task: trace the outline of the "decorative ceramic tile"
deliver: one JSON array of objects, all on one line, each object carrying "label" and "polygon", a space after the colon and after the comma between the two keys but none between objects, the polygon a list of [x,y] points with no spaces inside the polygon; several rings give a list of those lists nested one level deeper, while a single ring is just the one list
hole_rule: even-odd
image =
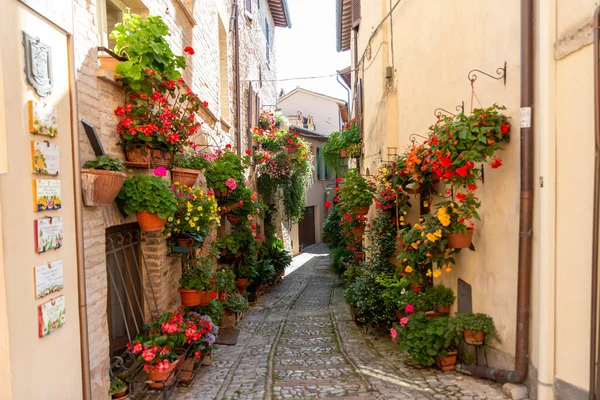
[{"label": "decorative ceramic tile", "polygon": [[54,137],[58,135],[57,124],[57,110],[46,103],[30,100],[29,103],[29,125],[30,133]]},{"label": "decorative ceramic tile", "polygon": [[36,296],[36,300],[59,291],[64,288],[64,282],[63,261],[60,260],[55,261],[40,265],[34,268],[34,281]]},{"label": "decorative ceramic tile", "polygon": [[66,314],[65,316],[66,308],[64,294],[38,306],[38,315],[39,337],[44,337],[63,326],[66,321]]},{"label": "decorative ceramic tile", "polygon": [[52,144],[46,141],[39,142],[35,141],[31,141],[32,157],[32,171],[34,174],[47,175],[58,175],[60,171],[60,164],[59,149],[58,145]]},{"label": "decorative ceramic tile", "polygon": [[38,212],[43,211],[57,210],[61,208],[61,187],[60,180],[33,179],[34,210]]},{"label": "decorative ceramic tile", "polygon": [[34,220],[35,240],[35,250],[37,253],[41,253],[61,247],[63,243],[63,224],[61,216],[52,218],[48,217],[43,219]]}]

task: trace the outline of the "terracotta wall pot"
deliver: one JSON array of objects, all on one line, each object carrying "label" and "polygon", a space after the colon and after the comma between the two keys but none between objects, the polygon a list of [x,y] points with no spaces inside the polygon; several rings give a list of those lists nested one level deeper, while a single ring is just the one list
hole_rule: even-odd
[{"label": "terracotta wall pot", "polygon": [[201,362],[204,356],[204,352],[202,351],[198,351],[200,352],[195,353],[194,358],[194,364],[195,366]]},{"label": "terracotta wall pot", "polygon": [[354,209],[354,213],[357,215],[367,215],[369,211],[370,207],[371,206],[362,206],[364,207],[359,207]]},{"label": "terracotta wall pot", "polygon": [[187,289],[179,288],[179,291],[182,305],[188,307],[201,305],[200,304],[202,301],[202,292],[198,291],[199,290]]},{"label": "terracotta wall pot", "polygon": [[361,236],[363,235],[365,230],[365,226],[363,225],[362,225],[358,227],[353,227],[352,229],[352,233],[356,236]]},{"label": "terracotta wall pot", "polygon": [[343,149],[342,148],[339,152],[340,156],[340,158],[344,159],[347,158],[347,150]]},{"label": "terracotta wall pot", "polygon": [[237,278],[236,280],[236,284],[237,288],[241,291],[243,291],[247,285],[249,280],[249,278]]},{"label": "terracotta wall pot", "polygon": [[[168,386],[168,385],[172,384],[176,374],[169,376],[178,365],[179,359],[173,362],[168,369],[160,371],[154,366],[150,366],[148,372],[148,379],[154,381],[164,381],[164,385]],[[148,387],[151,389],[163,389],[163,383],[148,383]]]},{"label": "terracotta wall pot", "polygon": [[467,248],[471,245],[474,229],[468,229],[467,233],[459,233],[453,232],[449,234],[447,239],[448,241],[448,245],[453,248]]},{"label": "terracotta wall pot", "polygon": [[193,246],[194,242],[195,241],[191,238],[186,238],[177,238],[176,240],[177,246],[181,247],[185,247],[190,248]]},{"label": "terracotta wall pot", "polygon": [[227,214],[226,219],[233,225],[238,225],[240,221],[241,218],[238,216],[234,216],[230,214]]},{"label": "terracotta wall pot", "polygon": [[211,295],[210,291],[202,291],[201,294],[201,299],[199,304],[197,305],[201,306],[205,306],[209,304],[211,299]]},{"label": "terracotta wall pot", "polygon": [[193,187],[196,182],[197,178],[200,173],[201,172],[193,169],[182,168],[176,167],[171,169],[171,179],[173,183],[178,181],[182,185],[189,187]]},{"label": "terracotta wall pot", "polygon": [[474,330],[464,330],[463,333],[463,337],[465,341],[466,342],[473,345],[478,345],[483,344],[485,337],[485,332],[482,330],[472,331]]},{"label": "terracotta wall pot", "polygon": [[130,399],[129,392],[128,388],[123,391],[118,393],[113,394],[111,398],[114,400],[125,400]]},{"label": "terracotta wall pot", "polygon": [[107,54],[98,54],[98,59],[100,64],[100,68],[110,72],[114,74],[116,66],[120,61],[112,56]]},{"label": "terracotta wall pot", "polygon": [[450,305],[445,306],[441,306],[437,305],[436,307],[436,311],[439,313],[444,314],[448,314],[450,311]]},{"label": "terracotta wall pot", "polygon": [[445,357],[435,357],[436,361],[436,364],[439,369],[445,372],[446,371],[454,370],[457,358],[457,351],[453,350],[449,350],[447,356]]},{"label": "terracotta wall pot", "polygon": [[137,163],[150,164],[151,157],[150,148],[146,146],[136,145],[134,146],[127,146],[125,154],[126,154],[126,159],[128,162]]},{"label": "terracotta wall pot", "polygon": [[162,231],[165,226],[166,220],[162,219],[156,214],[152,214],[145,211],[141,211],[136,213],[138,222],[140,226],[143,231],[151,232],[155,232]]},{"label": "terracotta wall pot", "polygon": [[258,141],[254,139],[252,139],[252,147],[256,148],[257,146],[258,148]]},{"label": "terracotta wall pot", "polygon": [[158,166],[162,166],[168,169],[172,168],[173,164],[174,157],[174,153],[171,151],[159,149],[151,149],[151,158],[152,166],[156,167]]},{"label": "terracotta wall pot", "polygon": [[82,169],[81,172],[83,199],[86,206],[106,206],[112,204],[117,196],[123,185],[126,175],[122,172],[91,169]]}]

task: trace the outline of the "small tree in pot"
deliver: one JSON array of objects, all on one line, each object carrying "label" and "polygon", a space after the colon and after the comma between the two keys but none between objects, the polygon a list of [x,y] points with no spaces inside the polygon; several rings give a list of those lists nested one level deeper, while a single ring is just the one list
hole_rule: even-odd
[{"label": "small tree in pot", "polygon": [[86,162],[81,171],[83,199],[86,206],[104,206],[109,205],[114,201],[122,187],[126,176],[124,172],[124,168],[119,160],[108,155],[101,155],[92,160]]},{"label": "small tree in pot", "polygon": [[486,339],[494,339],[499,340],[493,320],[490,316],[482,313],[474,313],[456,313],[453,322],[453,328],[458,334],[462,334],[465,341],[470,344],[476,345],[480,345],[484,343]]}]

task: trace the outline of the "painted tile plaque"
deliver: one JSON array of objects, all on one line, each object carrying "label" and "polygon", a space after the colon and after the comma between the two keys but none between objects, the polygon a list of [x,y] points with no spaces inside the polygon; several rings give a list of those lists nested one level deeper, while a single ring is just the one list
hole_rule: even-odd
[{"label": "painted tile plaque", "polygon": [[39,299],[64,289],[64,282],[63,261],[60,260],[55,261],[40,265],[34,268],[34,282],[36,295],[36,299]]},{"label": "painted tile plaque", "polygon": [[63,243],[63,224],[61,216],[52,218],[48,217],[40,219],[34,221],[35,243],[35,250],[37,253],[41,253],[61,247]]},{"label": "painted tile plaque", "polygon": [[58,145],[52,144],[42,141],[41,142],[35,141],[31,141],[32,159],[32,171],[34,174],[45,175],[58,175],[60,171],[60,164],[59,149]]},{"label": "painted tile plaque", "polygon": [[53,137],[57,136],[58,132],[57,127],[57,110],[48,104],[41,102],[30,100],[28,108],[29,110],[29,125],[30,133]]},{"label": "painted tile plaque", "polygon": [[66,322],[65,307],[65,299],[64,294],[38,306],[38,315],[39,337],[44,337],[63,326]]},{"label": "painted tile plaque", "polygon": [[57,210],[61,208],[61,188],[59,180],[35,179],[33,181],[34,211],[38,212],[45,211]]}]

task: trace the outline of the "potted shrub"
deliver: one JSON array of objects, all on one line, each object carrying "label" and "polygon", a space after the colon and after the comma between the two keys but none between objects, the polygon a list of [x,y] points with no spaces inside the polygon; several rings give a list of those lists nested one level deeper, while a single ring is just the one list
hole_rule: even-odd
[{"label": "potted shrub", "polygon": [[356,215],[365,215],[367,214],[372,203],[375,192],[374,188],[366,179],[359,175],[358,169],[351,169],[346,173],[343,185],[341,186],[340,195],[340,201],[341,207],[344,212]]},{"label": "potted shrub", "polygon": [[126,177],[123,166],[119,160],[108,155],[102,155],[92,160],[86,162],[81,171],[83,199],[86,206],[104,206],[109,205],[114,201],[122,187]]},{"label": "potted shrub", "polygon": [[205,177],[207,181],[207,185],[214,190],[215,196],[219,199],[226,199],[237,187],[239,182],[243,182],[245,177],[244,174],[249,160],[248,156],[244,157],[240,157],[230,150],[231,146],[228,144],[225,150],[218,150],[208,156],[209,164],[205,171]]},{"label": "potted shrub", "polygon": [[229,235],[218,239],[214,242],[214,246],[218,251],[220,256],[219,258],[219,262],[229,264],[233,263],[239,255],[240,251],[240,243],[235,239],[240,235],[234,235],[235,232]]},{"label": "potted shrub", "polygon": [[244,187],[240,187],[228,198],[228,204],[223,207],[222,211],[226,213],[226,218],[232,225],[236,225],[240,223],[240,221],[247,221],[252,220],[253,216],[257,214],[257,210],[261,210],[261,206],[257,199],[257,195],[250,189]]},{"label": "potted shrub", "polygon": [[256,297],[261,295],[263,290],[263,285],[267,284],[268,282],[273,276],[275,272],[274,268],[270,261],[266,259],[260,259],[254,263],[254,276],[251,281],[249,288],[249,295],[252,294]]},{"label": "potted shrub", "polygon": [[205,193],[201,188],[192,188],[175,183],[171,189],[176,193],[177,203],[177,210],[173,216],[168,217],[164,232],[179,246],[192,248],[196,245],[201,245],[204,240],[216,226],[220,225],[220,216],[218,212],[218,206],[215,199],[212,195]]},{"label": "potted shrub", "polygon": [[197,267],[184,269],[182,277],[179,281],[180,286],[179,291],[182,305],[187,307],[192,306],[206,306],[210,301],[211,296],[209,292],[210,284],[210,270],[204,267]]},{"label": "potted shrub", "polygon": [[175,193],[159,175],[163,175],[160,168],[156,168],[154,176],[139,175],[127,177],[119,194],[119,198],[125,201],[125,212],[128,214],[136,213],[139,224],[142,230],[151,232],[162,231],[168,218],[173,216],[177,210],[177,202]]},{"label": "potted shrub", "polygon": [[453,370],[456,362],[457,353],[454,347],[458,345],[457,335],[454,330],[450,328],[450,321],[448,317],[443,317],[429,320],[424,313],[417,313],[411,315],[401,322],[397,332],[401,348],[409,353],[413,362],[425,366],[432,366],[435,362],[442,371]]},{"label": "potted shrub", "polygon": [[448,201],[437,204],[437,217],[444,229],[447,240],[449,246],[456,249],[467,248],[475,249],[472,246],[472,239],[474,231],[474,227],[471,221],[475,219],[479,220],[479,216],[477,210],[481,204],[471,191],[467,193],[456,193],[456,197],[457,201]]},{"label": "potted shrub", "polygon": [[244,312],[249,306],[248,302],[245,297],[239,294],[235,293],[227,297],[223,303],[224,308],[225,310],[225,314],[229,316],[234,313],[236,314]]},{"label": "potted shrub", "polygon": [[109,389],[109,393],[112,399],[124,400],[129,398],[129,390],[128,385],[126,382],[119,378],[111,376],[111,380]]},{"label": "potted shrub", "polygon": [[404,278],[400,278],[395,274],[391,275],[387,274],[379,274],[376,278],[376,282],[382,288],[381,295],[385,305],[387,307],[394,310],[399,321],[404,315],[405,308],[409,301],[406,297],[407,293],[410,291],[409,286],[409,281]]},{"label": "potted shrub", "polygon": [[450,308],[454,302],[456,298],[455,293],[450,289],[440,284],[429,288],[425,292],[426,295],[435,307],[435,309],[438,313],[447,314],[450,312]]},{"label": "potted shrub", "polygon": [[280,239],[278,239],[273,241],[270,245],[266,243],[262,248],[262,253],[261,258],[269,260],[269,262],[273,267],[275,271],[274,281],[279,280],[284,273],[286,268],[291,265],[292,261],[292,256],[290,252],[285,249],[283,241]]},{"label": "potted shrub", "polygon": [[197,178],[203,169],[204,170],[208,165],[208,160],[199,152],[192,149],[186,149],[174,155],[173,167],[171,170],[171,178],[173,183],[178,183],[184,186],[192,187],[196,182]]},{"label": "potted shrub", "polygon": [[254,278],[256,275],[255,264],[253,260],[249,259],[243,261],[239,267],[237,271],[236,284],[239,293],[243,292],[249,283],[249,279]]},{"label": "potted shrub", "polygon": [[[129,344],[134,354],[138,355],[138,360],[144,364],[144,370],[147,371],[148,379],[147,385],[151,389],[159,390],[169,386],[173,383],[176,375],[175,370],[178,366],[180,360],[174,349],[181,346],[177,344],[182,338],[185,343],[185,337],[181,338],[181,334],[174,334],[181,326],[169,323],[169,326],[173,326],[174,332],[170,334],[166,334],[160,329],[155,333],[148,337],[139,335],[134,342]],[[160,348],[160,351],[155,350]]]},{"label": "potted shrub", "polygon": [[484,344],[486,339],[498,339],[493,319],[488,315],[480,313],[456,313],[453,323],[456,332],[463,335],[464,340],[469,344],[476,345]]},{"label": "potted shrub", "polygon": [[231,294],[235,291],[236,287],[235,280],[235,274],[234,270],[222,268],[215,271],[213,275],[214,285],[216,291],[222,300],[227,297],[226,296]]}]

